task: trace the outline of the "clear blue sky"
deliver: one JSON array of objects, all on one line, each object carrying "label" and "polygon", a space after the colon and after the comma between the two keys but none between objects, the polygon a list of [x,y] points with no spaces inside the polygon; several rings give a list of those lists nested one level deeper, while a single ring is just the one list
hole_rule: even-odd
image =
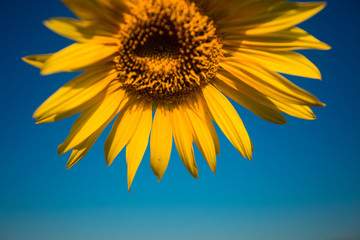
[{"label": "clear blue sky", "polygon": [[151,171],[147,152],[134,180],[131,195],[127,190],[125,154],[121,153],[111,167],[106,167],[103,150],[106,134],[102,135],[88,155],[69,171],[64,168],[69,155],[57,156],[56,147],[65,139],[75,118],[71,118],[52,124],[36,125],[31,117],[34,110],[59,87],[76,75],[71,73],[41,76],[38,70],[22,62],[20,58],[25,55],[52,52],[68,45],[70,41],[51,32],[42,25],[42,21],[51,17],[72,15],[59,1],[36,0],[32,1],[0,1],[1,53],[1,129],[0,146],[1,150],[0,183],[0,240],[125,239],[131,240],[144,239],[235,239],[258,240],[270,239],[283,240],[360,240],[360,201],[360,159],[359,154],[360,120],[359,22],[359,2],[355,0],[341,1],[331,0],[324,11],[300,26],[334,48],[330,51],[305,51],[305,55],[319,67],[323,76],[323,81],[291,77],[293,81],[313,93],[326,103],[328,107],[313,109],[318,118],[314,122],[287,117],[288,124],[280,126],[265,122],[240,106],[236,107],[246,126],[254,144],[254,161],[244,160],[219,131],[222,156],[218,157],[217,174],[213,175],[201,155],[196,151],[200,179],[193,179],[182,164],[174,148],[168,169],[160,184]]}]

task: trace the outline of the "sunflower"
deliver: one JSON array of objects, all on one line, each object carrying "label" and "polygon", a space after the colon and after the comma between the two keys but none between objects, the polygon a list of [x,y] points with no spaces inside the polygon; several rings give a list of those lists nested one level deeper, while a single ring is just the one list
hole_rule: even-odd
[{"label": "sunflower", "polygon": [[63,86],[43,103],[33,114],[38,123],[47,123],[63,119],[81,112],[64,142],[58,148],[59,155],[72,150],[66,168],[71,167],[84,157],[107,125],[115,119],[105,143],[105,160],[109,166],[126,145],[127,176],[129,189],[150,140],[150,166],[160,181],[168,165],[173,139],[182,162],[193,177],[198,178],[198,169],[194,158],[193,141],[214,173],[216,169],[216,155],[220,153],[219,142],[213,122],[215,122],[238,151],[246,158],[251,160],[253,147],[242,121],[227,96],[263,119],[278,124],[286,123],[283,113],[299,118],[314,119],[314,115],[309,107],[325,106],[316,97],[287,80],[281,73],[316,79],[321,79],[319,71],[308,59],[293,50],[304,49],[329,49],[329,47],[295,25],[311,17],[324,8],[325,2],[304,3],[279,0],[63,0],[63,2],[79,19],[55,18],[44,22],[47,27],[57,33],[76,42],[55,53],[23,57],[24,61],[40,69],[43,75],[59,72],[83,71],[80,75]]}]

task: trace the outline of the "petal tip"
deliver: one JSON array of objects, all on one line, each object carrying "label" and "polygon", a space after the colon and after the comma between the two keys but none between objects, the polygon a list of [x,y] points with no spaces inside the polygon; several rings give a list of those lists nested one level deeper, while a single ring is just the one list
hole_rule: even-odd
[{"label": "petal tip", "polygon": [[50,20],[45,20],[42,22],[44,26],[45,25],[48,29],[49,28],[49,24]]},{"label": "petal tip", "polygon": [[150,165],[153,172],[157,178],[157,182],[160,182],[162,178],[164,173],[162,173],[158,171],[152,166]]},{"label": "petal tip", "polygon": [[25,57],[21,57],[21,60],[27,63],[28,63],[28,57],[26,55]]},{"label": "petal tip", "polygon": [[319,107],[325,107],[328,106],[324,103],[320,102],[319,105]]},{"label": "petal tip", "polygon": [[325,50],[329,50],[333,48],[329,45],[325,43],[323,43],[323,49]]},{"label": "petal tip", "polygon": [[113,160],[114,159],[112,159],[107,156],[105,157],[105,161],[107,165],[107,167],[110,167],[111,163],[112,165]]},{"label": "petal tip", "polygon": [[46,67],[45,65],[41,70],[40,73],[42,76],[50,75],[51,74],[55,72],[49,71]]},{"label": "petal tip", "polygon": [[75,165],[68,162],[66,166],[66,169],[69,169],[73,167]]},{"label": "petal tip", "polygon": [[66,148],[67,146],[63,143],[59,145],[57,149],[58,156],[59,155],[61,155],[65,153],[66,151],[67,153]]}]

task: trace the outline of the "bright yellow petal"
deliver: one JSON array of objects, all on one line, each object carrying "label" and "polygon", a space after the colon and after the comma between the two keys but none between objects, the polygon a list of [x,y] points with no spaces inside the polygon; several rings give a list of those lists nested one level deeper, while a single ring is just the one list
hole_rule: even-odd
[{"label": "bright yellow petal", "polygon": [[69,169],[75,165],[78,162],[86,155],[93,145],[97,139],[103,131],[106,126],[106,124],[104,124],[103,127],[100,128],[96,131],[84,141],[80,144],[74,148],[68,161],[67,164],[66,168]]},{"label": "bright yellow petal", "polygon": [[42,68],[44,64],[52,55],[53,54],[42,54],[40,55],[33,55],[27,56],[22,58],[22,60],[31,65],[40,68]]},{"label": "bright yellow petal", "polygon": [[129,192],[133,180],[147,147],[152,123],[152,109],[151,104],[145,103],[139,105],[138,111],[142,111],[142,116],[136,129],[131,139],[127,145],[126,150],[127,173],[128,181],[128,188]]},{"label": "bright yellow petal", "polygon": [[37,109],[33,115],[34,118],[37,119],[37,123],[46,123],[59,120],[73,115],[93,105],[102,99],[105,94],[104,90],[117,75],[116,71],[109,69],[109,67],[104,67],[98,69],[89,71],[82,74],[77,77],[66,84],[58,90],[50,97]]},{"label": "bright yellow petal", "polygon": [[272,51],[248,49],[241,48],[236,51],[233,55],[239,62],[250,61],[255,62],[260,65],[262,65],[271,70],[287,74],[317,79],[321,79],[321,74],[317,67],[305,57],[298,53],[290,51]]},{"label": "bright yellow petal", "polygon": [[95,2],[97,1],[81,0],[62,0],[63,3],[76,15],[80,18],[83,19],[90,20],[95,19],[99,17],[96,13],[100,12],[99,6],[100,5]]},{"label": "bright yellow petal", "polygon": [[45,26],[58,34],[73,40],[80,42],[86,42],[90,40],[94,42],[112,44],[116,44],[117,40],[114,36],[114,34],[110,33],[98,28],[94,23],[90,22],[82,22],[74,19],[68,18],[53,18],[49,20],[44,22]]},{"label": "bright yellow petal", "polygon": [[213,118],[225,135],[235,147],[245,158],[249,158],[251,161],[252,155],[252,144],[249,137],[247,132],[239,116],[234,108],[231,104],[216,88],[209,84],[203,89],[204,96],[208,106]]},{"label": "bright yellow petal", "polygon": [[303,119],[310,120],[316,119],[316,117],[312,111],[308,106],[292,104],[284,103],[277,101],[273,99],[270,99],[276,106],[280,111],[291,116]]},{"label": "bright yellow petal", "polygon": [[193,148],[192,143],[192,128],[189,121],[187,116],[184,115],[184,111],[181,107],[177,106],[171,106],[170,113],[171,124],[174,137],[175,144],[178,151],[179,155],[185,166],[193,177],[196,178],[198,177],[198,169],[195,160]]},{"label": "bright yellow petal", "polygon": [[240,18],[236,25],[232,24],[228,28],[226,25],[221,28],[223,32],[232,32],[234,31],[244,33],[247,35],[253,35],[264,34],[278,31],[289,28],[302,22],[311,17],[320,11],[327,5],[323,2],[307,3],[292,2],[280,1],[278,3],[273,5],[266,13],[256,15],[256,16],[249,17],[245,20]]},{"label": "bright yellow petal", "polygon": [[171,127],[169,110],[167,105],[163,105],[159,104],[156,110],[153,122],[150,141],[150,165],[154,173],[158,177],[158,181],[160,181],[162,177],[165,172],[168,165],[171,153],[172,145],[172,131]]},{"label": "bright yellow petal", "polygon": [[222,42],[225,49],[235,50],[239,48],[243,48],[258,49],[274,51],[284,51],[300,49],[314,49],[327,50],[331,48],[330,46],[320,41],[305,31],[296,27],[286,29],[278,32],[270,33],[259,35],[252,35],[236,34],[225,36]]},{"label": "bright yellow petal", "polygon": [[129,5],[131,4],[130,2],[114,0],[98,0],[99,4],[100,3],[115,14],[119,15],[119,13],[125,12],[129,12]]},{"label": "bright yellow petal", "polygon": [[216,130],[213,123],[211,118],[211,114],[209,111],[207,104],[205,100],[202,96],[200,96],[195,100],[197,100],[204,112],[205,123],[207,126],[207,128],[210,132],[213,142],[215,149],[216,154],[220,155],[220,145],[219,140],[217,135]]},{"label": "bright yellow petal", "polygon": [[308,92],[292,83],[288,80],[282,76],[272,71],[268,70],[264,67],[260,67],[254,63],[250,63],[246,62],[239,63],[236,59],[228,58],[219,65],[235,76],[241,81],[247,84],[265,95],[274,99],[282,102],[286,102],[294,104],[314,106],[325,106],[317,98]]},{"label": "bright yellow petal", "polygon": [[192,127],[193,137],[195,143],[204,157],[208,164],[211,170],[215,173],[216,171],[216,153],[213,139],[210,131],[207,127],[206,121],[207,122],[205,113],[203,108],[200,102],[192,99],[189,104],[192,106],[187,106],[187,103],[183,108],[186,112],[189,119]]},{"label": "bright yellow petal", "polygon": [[142,116],[143,111],[138,110],[138,108],[143,109],[136,100],[130,99],[128,103],[128,107],[123,110],[116,119],[111,130],[111,131],[106,140],[104,149],[105,151],[105,159],[108,166],[110,166],[116,157],[130,140],[138,126],[140,120]]},{"label": "bright yellow petal", "polygon": [[245,20],[264,13],[268,9],[275,3],[273,2],[278,2],[279,0],[254,1],[252,0],[239,1],[237,0],[195,0],[200,4],[201,8],[205,10],[211,17],[220,28],[220,29],[234,22],[238,25],[240,21],[241,22]]},{"label": "bright yellow petal", "polygon": [[41,71],[42,74],[49,74],[62,71],[77,71],[82,70],[96,63],[99,63],[106,58],[112,55],[117,51],[118,47],[114,45],[106,45],[87,43],[75,43],[67,47],[52,55],[44,64]]},{"label": "bright yellow petal", "polygon": [[85,140],[92,134],[105,124],[109,124],[112,120],[118,113],[123,105],[124,105],[123,100],[126,93],[122,90],[118,89],[118,84],[114,84],[114,85],[110,87],[107,95],[104,100],[100,102],[92,107],[82,112],[78,118],[75,122],[71,130],[69,135],[63,143],[59,145],[58,152],[60,154],[62,154],[77,146]]},{"label": "bright yellow petal", "polygon": [[256,90],[245,84],[239,81],[232,75],[224,71],[220,71],[217,77],[219,79],[213,79],[213,84],[221,91],[227,96],[232,99],[258,116],[270,122],[278,124],[285,124],[286,120],[278,111],[276,107],[267,97]]},{"label": "bright yellow petal", "polygon": [[[119,27],[119,23],[122,19],[122,11],[126,11],[126,5],[122,4],[116,4],[118,8],[114,12],[114,9],[110,8],[108,4],[105,4],[110,1],[102,0],[93,1],[87,0],[62,0],[63,3],[78,17],[83,20],[96,21],[99,26],[106,27],[114,32],[118,31]],[[121,2],[123,1],[118,1]]]}]

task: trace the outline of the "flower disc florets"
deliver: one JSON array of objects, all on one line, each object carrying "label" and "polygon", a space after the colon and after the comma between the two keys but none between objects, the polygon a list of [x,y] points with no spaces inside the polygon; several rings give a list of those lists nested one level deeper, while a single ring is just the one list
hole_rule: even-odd
[{"label": "flower disc florets", "polygon": [[216,29],[211,19],[201,13],[195,4],[182,0],[177,1],[173,0],[164,1],[159,0],[144,1],[132,9],[130,14],[125,15],[125,19],[121,27],[119,54],[116,60],[116,68],[119,74],[119,80],[127,91],[134,92],[153,102],[171,103],[181,101],[189,96],[193,92],[205,85],[216,75],[221,57],[221,44],[217,35]]}]

